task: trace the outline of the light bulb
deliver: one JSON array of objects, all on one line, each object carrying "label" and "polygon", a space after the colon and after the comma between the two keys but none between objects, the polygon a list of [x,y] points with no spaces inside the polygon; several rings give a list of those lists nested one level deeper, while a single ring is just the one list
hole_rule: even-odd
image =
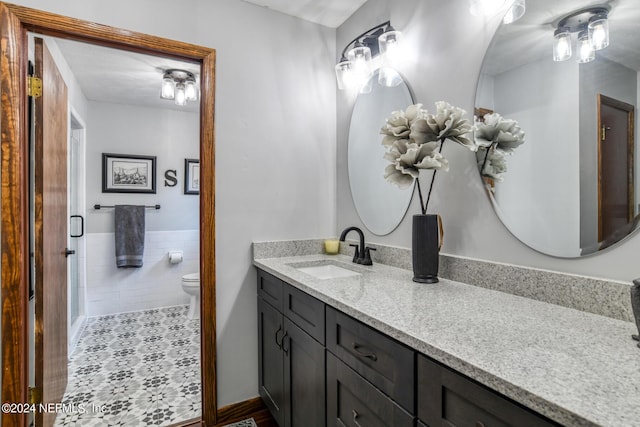
[{"label": "light bulb", "polygon": [[198,99],[197,91],[197,87],[195,81],[189,80],[188,80],[185,85],[185,90],[186,100],[190,101],[194,101]]},{"label": "light bulb", "polygon": [[352,66],[353,66],[352,62],[342,58],[342,60],[335,66],[335,70],[338,88],[340,90],[344,90],[352,86],[353,74]]},{"label": "light bulb", "polygon": [[384,59],[387,64],[393,64],[398,62],[401,58],[401,39],[402,35],[400,31],[391,30],[393,31],[388,31],[379,36],[378,41],[380,54],[384,55]]},{"label": "light bulb", "polygon": [[175,86],[175,104],[179,106],[183,106],[187,104],[185,85],[184,83],[177,83]]},{"label": "light bulb", "polygon": [[579,63],[586,63],[595,60],[595,51],[593,47],[587,31],[580,32],[578,37],[577,52],[578,56],[577,61]]},{"label": "light bulb", "polygon": [[365,46],[358,42],[352,49],[348,51],[347,56],[348,60],[352,62],[354,71],[358,74],[364,74],[368,75],[370,70],[371,58],[371,51],[369,47]]},{"label": "light bulb", "polygon": [[166,99],[174,99],[174,82],[170,77],[166,76],[162,80],[161,98]]},{"label": "light bulb", "polygon": [[567,60],[572,56],[571,35],[569,31],[565,29],[558,29],[554,34],[553,53],[553,57],[554,61],[558,62]]},{"label": "light bulb", "polygon": [[390,67],[383,67],[379,69],[378,79],[378,83],[385,87],[395,87],[403,82],[401,75],[394,69]]},{"label": "light bulb", "polygon": [[510,24],[516,21],[522,17],[525,13],[526,9],[526,5],[525,0],[515,0],[511,6],[508,10],[503,19],[503,24]]},{"label": "light bulb", "polygon": [[589,38],[591,42],[592,46],[594,50],[598,50],[606,48],[609,44],[609,35],[608,20],[606,15],[596,15],[589,20],[588,28]]}]

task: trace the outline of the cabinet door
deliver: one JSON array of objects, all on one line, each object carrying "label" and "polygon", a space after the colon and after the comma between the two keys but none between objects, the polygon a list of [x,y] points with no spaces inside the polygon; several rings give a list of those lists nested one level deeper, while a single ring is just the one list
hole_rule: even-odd
[{"label": "cabinet door", "polygon": [[334,427],[414,427],[414,418],[388,397],[331,353],[327,351],[327,426]]},{"label": "cabinet door", "polygon": [[325,427],[325,377],[326,371],[324,347],[292,322],[285,317],[284,322],[286,334],[283,340],[284,367],[284,377],[286,393],[286,404],[285,427]]},{"label": "cabinet door", "polygon": [[284,426],[285,398],[283,352],[281,346],[281,341],[284,334],[283,315],[258,296],[258,333],[259,383],[259,393],[278,425]]}]

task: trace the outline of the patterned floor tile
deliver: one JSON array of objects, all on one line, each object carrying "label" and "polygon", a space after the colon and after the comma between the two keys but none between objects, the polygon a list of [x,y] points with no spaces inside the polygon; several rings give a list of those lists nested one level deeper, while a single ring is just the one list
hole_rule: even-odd
[{"label": "patterned floor tile", "polygon": [[69,363],[69,381],[63,402],[74,404],[83,403],[85,407],[94,407],[98,410],[81,413],[58,414],[55,426],[110,427],[165,425],[199,416],[201,409],[200,364],[200,321],[187,319],[188,306],[176,306],[137,312],[116,314],[89,319]]}]

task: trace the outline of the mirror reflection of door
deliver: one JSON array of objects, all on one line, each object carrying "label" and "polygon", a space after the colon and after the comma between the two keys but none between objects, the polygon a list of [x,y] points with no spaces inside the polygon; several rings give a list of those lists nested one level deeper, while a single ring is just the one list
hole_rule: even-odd
[{"label": "mirror reflection of door", "polygon": [[[67,384],[67,256],[71,255],[66,248],[67,236],[67,88],[43,39],[35,38],[35,75],[42,80],[43,94],[35,97],[34,122],[35,137],[34,162],[34,195],[35,281],[35,391],[39,402],[46,403],[61,403]],[[55,420],[55,414],[37,411],[36,416],[36,426],[51,427]]]},{"label": "mirror reflection of door", "polygon": [[634,106],[599,93],[598,98],[598,155],[599,159],[598,178],[599,191],[598,196],[598,241],[606,246],[608,241],[618,241],[617,235],[624,232],[623,236],[627,234],[627,228],[632,225],[634,217],[634,125]]}]

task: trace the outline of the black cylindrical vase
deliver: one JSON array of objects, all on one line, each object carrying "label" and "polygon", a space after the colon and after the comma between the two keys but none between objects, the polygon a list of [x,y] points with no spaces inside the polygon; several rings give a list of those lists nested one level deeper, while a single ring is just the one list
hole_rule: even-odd
[{"label": "black cylindrical vase", "polygon": [[438,219],[438,215],[424,214],[413,215],[412,242],[412,250],[413,270],[414,274],[413,281],[421,283],[438,283],[439,253],[439,246],[440,240]]}]

